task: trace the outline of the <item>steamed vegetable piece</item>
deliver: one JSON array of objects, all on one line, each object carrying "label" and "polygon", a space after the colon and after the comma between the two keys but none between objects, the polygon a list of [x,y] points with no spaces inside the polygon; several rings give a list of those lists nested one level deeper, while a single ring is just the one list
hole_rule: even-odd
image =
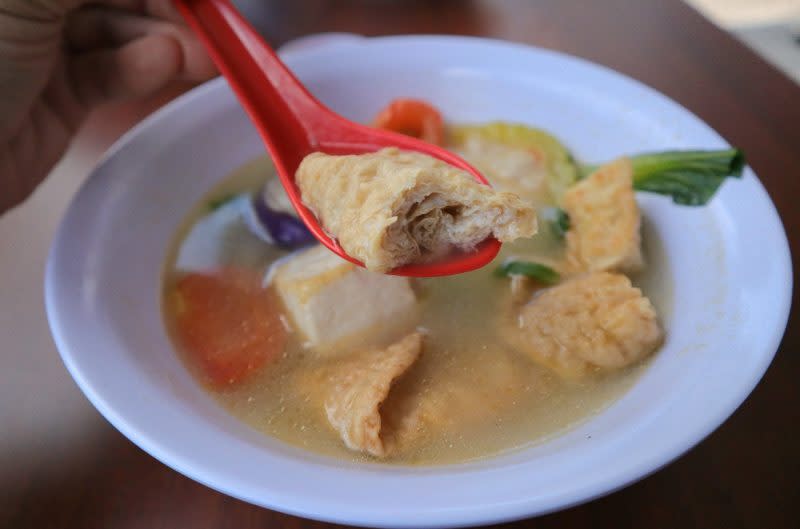
[{"label": "steamed vegetable piece", "polygon": [[[251,233],[266,243],[290,250],[301,248],[315,242],[315,238],[296,215],[278,179],[273,177],[264,187],[263,192],[252,195],[248,193],[227,193],[209,199],[207,205],[209,212],[206,218],[212,226],[218,226],[218,230],[224,230],[227,226],[242,220]],[[206,238],[212,234],[207,230],[197,237]],[[211,222],[213,218],[219,222]]]},{"label": "steamed vegetable piece", "polygon": [[[635,190],[651,192],[670,196],[676,204],[698,206],[706,204],[713,196],[726,177],[740,177],[745,163],[743,151],[735,148],[724,150],[702,151],[669,151],[636,155],[630,158],[633,166],[633,186]],[[580,175],[584,177],[595,170],[598,166],[582,166]]]},{"label": "steamed vegetable piece", "polygon": [[522,149],[533,155],[546,171],[549,190],[555,201],[558,202],[567,188],[578,179],[578,169],[572,156],[565,146],[555,137],[543,130],[522,125],[497,121],[481,125],[457,126],[449,129],[450,139],[457,144],[464,143],[470,138],[479,138],[484,140]]},{"label": "steamed vegetable piece", "polygon": [[220,388],[239,383],[267,362],[279,358],[286,343],[286,330],[280,320],[279,303],[271,291],[261,287],[261,276],[253,271],[227,269],[214,274],[189,273],[178,278],[167,300],[174,316],[174,328],[176,337],[192,360],[202,370],[202,376],[209,385]]},{"label": "steamed vegetable piece", "polygon": [[560,279],[559,273],[547,266],[539,263],[527,261],[510,260],[500,266],[495,270],[494,275],[498,277],[504,277],[518,275],[529,277],[543,284],[550,285],[556,284]]},{"label": "steamed vegetable piece", "polygon": [[394,100],[378,113],[373,123],[373,127],[390,130],[421,139],[430,143],[441,145],[444,139],[444,128],[442,116],[436,108],[424,101],[407,98],[400,98]]},{"label": "steamed vegetable piece", "polygon": [[567,212],[563,209],[559,207],[552,207],[542,209],[542,216],[547,222],[550,227],[552,233],[555,235],[557,239],[563,239],[570,228],[571,224],[570,218]]},{"label": "steamed vegetable piece", "polygon": [[287,249],[298,249],[309,245],[317,241],[302,221],[294,215],[271,208],[261,195],[256,195],[251,198],[255,218],[261,228],[265,230],[269,237],[277,246]]}]

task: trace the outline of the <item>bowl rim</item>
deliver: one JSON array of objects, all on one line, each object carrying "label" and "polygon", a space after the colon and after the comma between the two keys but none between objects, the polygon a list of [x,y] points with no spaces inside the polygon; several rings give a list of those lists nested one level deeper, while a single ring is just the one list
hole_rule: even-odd
[{"label": "bowl rim", "polygon": [[[229,486],[221,485],[200,470],[161,450],[157,439],[131,428],[124,418],[116,413],[96,390],[91,381],[86,379],[72,354],[59,318],[59,302],[55,295],[59,247],[63,242],[65,227],[76,204],[92,185],[94,179],[90,176],[73,199],[55,237],[48,259],[45,277],[45,303],[52,334],[66,367],[84,393],[105,418],[128,438],[162,462],[193,479],[221,492],[243,500],[287,513],[315,519],[360,525],[448,527],[515,520],[534,514],[538,515],[572,506],[615,491],[649,475],[675,459],[708,436],[736,410],[752,391],[764,374],[778,349],[789,317],[793,281],[790,251],[785,231],[777,211],[762,184],[756,177],[755,183],[767,199],[764,205],[768,213],[781,229],[775,235],[779,241],[774,258],[778,262],[786,289],[776,294],[775,324],[768,340],[763,342],[759,366],[751,372],[748,384],[741,384],[729,400],[730,405],[716,416],[707,418],[704,428],[683,436],[682,442],[673,444],[670,450],[654,455],[645,466],[613,474],[601,485],[597,485],[591,490],[576,486],[572,494],[561,498],[549,508],[533,508],[525,502],[478,506],[459,513],[449,512],[431,523],[414,516],[399,519],[385,520],[344,510],[338,514],[317,511],[306,502],[298,501],[295,505],[274,504],[248,496]],[[706,123],[681,105],[642,83],[601,65],[562,53],[545,49],[487,38],[429,35],[369,37],[363,42],[440,43],[488,46],[538,53],[561,60],[576,62],[613,76],[664,100],[701,123]],[[102,171],[104,166],[143,133],[173,113],[185,112],[194,102],[210,93],[226,89],[226,81],[220,78],[204,84],[179,97],[146,118],[123,135],[102,157],[92,175]],[[291,55],[300,57],[315,50],[302,49]]]}]

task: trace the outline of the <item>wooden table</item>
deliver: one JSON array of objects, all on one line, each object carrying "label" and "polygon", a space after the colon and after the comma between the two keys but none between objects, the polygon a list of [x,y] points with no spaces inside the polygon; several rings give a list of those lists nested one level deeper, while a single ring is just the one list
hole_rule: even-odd
[{"label": "wooden table", "polygon": [[[275,45],[302,34],[324,31],[343,31],[374,35],[390,33],[448,33],[490,36],[560,50],[604,64],[647,83],[689,108],[734,144],[743,148],[779,208],[795,254],[800,251],[800,210],[793,201],[800,179],[800,88],[679,0],[520,0],[448,1],[307,0],[281,3],[264,27]],[[29,391],[53,392],[52,417],[45,421],[10,414],[17,422],[0,425],[0,437],[24,430],[29,440],[15,443],[7,437],[0,458],[0,528],[192,528],[318,528],[331,526],[264,510],[219,494],[167,468],[129,442],[82,402],[48,350],[48,374],[71,389],[65,399],[43,384]],[[515,527],[742,527],[767,528],[800,527],[799,430],[800,323],[793,314],[780,351],[760,385],[742,407],[721,428],[679,460],[634,485],[596,501],[558,513],[509,525]],[[82,408],[76,425],[70,406]],[[15,404],[25,409],[25,397]]]}]

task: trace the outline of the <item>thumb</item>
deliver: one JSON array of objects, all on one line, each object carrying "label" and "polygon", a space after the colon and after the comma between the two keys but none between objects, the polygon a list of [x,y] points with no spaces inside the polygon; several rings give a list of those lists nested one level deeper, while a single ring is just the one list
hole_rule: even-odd
[{"label": "thumb", "polygon": [[94,51],[75,56],[70,60],[69,75],[74,93],[79,101],[88,108],[112,100],[146,96],[155,92],[172,80],[182,76],[184,65],[184,54],[181,44],[172,36],[164,34],[151,34],[133,41],[119,48]]}]

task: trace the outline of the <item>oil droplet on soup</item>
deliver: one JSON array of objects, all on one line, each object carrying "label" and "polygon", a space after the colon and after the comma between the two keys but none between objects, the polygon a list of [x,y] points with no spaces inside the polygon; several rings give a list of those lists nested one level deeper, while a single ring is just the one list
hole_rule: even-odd
[{"label": "oil droplet on soup", "polygon": [[[508,256],[540,257],[545,260],[558,258],[563,245],[545,228],[534,239],[504,246],[497,261],[480,270],[456,276],[420,279],[416,285],[420,308],[419,323],[427,330],[423,353],[416,363],[393,385],[390,399],[407,394],[433,394],[441,405],[435,421],[381,462],[418,465],[448,464],[481,458],[542,442],[588,419],[611,404],[630,388],[648,361],[610,374],[573,381],[566,380],[509,347],[499,336],[497,324],[509,295],[509,282],[493,276],[492,271]],[[286,332],[281,353],[238,383],[209,385],[201,367],[182,345],[176,333],[177,314],[174,303],[168,303],[173,287],[187,272],[179,266],[182,245],[192,227],[208,214],[210,199],[201,201],[177,233],[164,273],[165,318],[188,369],[221,405],[249,426],[292,445],[347,460],[377,461],[371,457],[348,450],[328,421],[318,395],[313,391],[313,382],[325,360],[306,347],[296,332]],[[288,254],[253,237],[243,223],[231,225],[219,239],[221,266],[238,267],[262,276],[274,261]],[[207,195],[211,198],[258,190],[274,173],[269,159],[259,158],[237,170]],[[664,259],[651,259],[645,272],[633,280],[643,287],[663,318],[669,307],[669,286],[663,282],[669,276]],[[647,229],[645,252],[661,253],[655,233]],[[362,345],[357,341],[350,345],[353,353],[375,343],[374,336],[364,336]],[[278,315],[285,325],[290,325],[287,314]]]}]

